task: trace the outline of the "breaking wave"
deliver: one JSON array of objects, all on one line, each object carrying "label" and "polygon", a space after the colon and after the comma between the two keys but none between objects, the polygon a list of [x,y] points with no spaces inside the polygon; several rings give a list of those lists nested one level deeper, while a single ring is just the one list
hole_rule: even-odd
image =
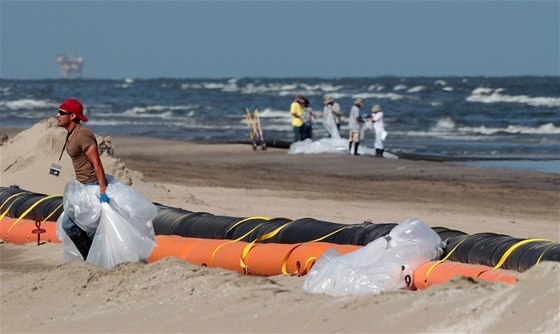
[{"label": "breaking wave", "polygon": [[461,126],[457,126],[455,122],[452,118],[447,117],[439,120],[430,130],[430,132],[437,133],[445,133],[458,132],[462,134],[488,135],[492,135],[500,133],[517,134],[529,134],[552,135],[560,134],[560,128],[551,123],[544,124],[537,127],[532,127],[516,125],[509,125],[504,128],[495,128],[483,126],[473,127]]},{"label": "breaking wave", "polygon": [[6,101],[0,101],[0,109],[17,110],[25,110],[46,109],[54,109],[58,108],[60,104],[52,101],[46,100],[24,99],[18,99],[20,100]]},{"label": "breaking wave", "polygon": [[547,107],[551,108],[560,107],[560,98],[548,97],[532,97],[525,95],[521,95],[513,96],[502,93],[506,90],[502,88],[494,89],[479,87],[472,91],[471,95],[466,100],[470,102],[491,103],[518,103],[525,104],[536,107]]}]

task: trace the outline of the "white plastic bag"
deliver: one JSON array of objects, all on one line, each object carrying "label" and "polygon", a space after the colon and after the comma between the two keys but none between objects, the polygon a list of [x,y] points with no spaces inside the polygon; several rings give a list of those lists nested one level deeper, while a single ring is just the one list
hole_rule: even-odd
[{"label": "white plastic bag", "polygon": [[110,206],[116,211],[144,235],[154,240],[155,238],[152,221],[158,214],[157,207],[142,195],[131,188],[117,181],[111,176],[107,176],[108,184],[106,192],[110,199]]},{"label": "white plastic bag", "polygon": [[66,234],[62,227],[62,222],[66,213],[64,211],[59,217],[56,224],[56,234],[59,240],[63,241],[63,247],[62,262],[65,263],[78,260],[83,260],[82,256],[73,242]]},{"label": "white plastic bag", "polygon": [[330,136],[330,138],[335,139],[341,139],[340,134],[336,125],[332,112],[330,112],[329,114],[328,112],[326,119],[324,119],[323,124],[325,128],[328,132]]},{"label": "white plastic bag", "polygon": [[304,140],[293,143],[290,147],[288,154],[307,154],[330,153],[346,153],[348,149],[348,140],[341,138],[337,127],[331,112],[323,121],[323,125],[330,135],[330,138],[325,138],[315,141],[308,138]]},{"label": "white plastic bag", "polygon": [[288,154],[307,154],[330,153],[346,153],[348,150],[348,140],[344,139],[336,138],[323,138],[317,141],[314,141],[308,138],[302,141],[294,142],[290,147]]},{"label": "white plastic bag", "polygon": [[[138,229],[129,221],[122,216],[107,203],[101,203],[102,208],[100,222],[86,261],[103,268],[109,269],[120,263],[144,261],[148,258],[156,244],[152,236],[144,234],[145,230]],[[153,228],[151,233],[153,234]]]},{"label": "white plastic bag", "polygon": [[329,250],[322,255],[308,273],[303,286],[306,291],[336,295],[377,293],[393,289],[405,288],[412,282],[414,270],[424,263],[440,257],[443,252],[444,245],[439,235],[419,220],[411,218],[394,227],[388,237],[375,240],[359,250],[343,255],[339,254],[333,250]]},{"label": "white plastic bag", "polygon": [[65,187],[63,200],[64,208],[64,213],[72,219],[81,228],[89,234],[95,233],[101,212],[101,208],[99,200],[99,186],[95,185],[89,185],[87,186],[75,180],[70,180]]},{"label": "white plastic bag", "polygon": [[[63,263],[82,258],[72,241],[66,234],[61,225],[64,215],[68,215],[85,231],[95,235],[87,261],[104,268],[110,268],[118,263],[130,261],[142,261],[147,259],[155,245],[155,234],[153,228],[152,221],[157,215],[157,209],[155,205],[131,188],[121,183],[111,175],[106,175],[107,181],[107,187],[106,192],[110,199],[110,204],[102,205],[99,200],[99,185],[85,185],[74,180],[68,182],[65,188],[64,197],[64,211],[57,221],[57,236],[64,242]],[[101,229],[101,221],[107,221]],[[101,209],[104,205],[109,208]]]}]

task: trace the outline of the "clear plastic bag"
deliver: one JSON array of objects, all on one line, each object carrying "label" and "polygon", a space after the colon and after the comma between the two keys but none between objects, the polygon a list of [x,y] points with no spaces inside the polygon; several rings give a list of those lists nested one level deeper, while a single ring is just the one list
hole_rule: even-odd
[{"label": "clear plastic bag", "polygon": [[56,234],[59,240],[63,241],[63,247],[62,262],[67,263],[72,261],[83,260],[82,256],[71,239],[66,234],[62,227],[62,222],[66,213],[64,211],[59,217],[56,224]]},{"label": "clear plastic bag", "polygon": [[292,143],[288,152],[288,154],[307,154],[330,153],[346,153],[348,149],[348,140],[345,139],[325,138],[315,141],[308,138],[304,140]]},{"label": "clear plastic bag", "polygon": [[[156,244],[152,236],[144,234],[142,230],[137,229],[133,224],[122,216],[107,203],[101,203],[102,210],[99,225],[86,261],[103,268],[109,269],[120,263],[131,262],[136,262],[146,260],[151,253]],[[153,235],[153,228],[151,233]]]},{"label": "clear plastic bag", "polygon": [[112,208],[139,230],[142,235],[155,239],[154,229],[153,231],[152,221],[158,214],[156,206],[148,200],[142,195],[131,188],[117,181],[111,176],[107,176],[108,184],[106,192],[110,199],[110,203]]},{"label": "clear plastic bag", "polygon": [[343,255],[338,254],[335,250],[329,250],[322,255],[308,273],[303,286],[305,291],[335,295],[358,294],[368,294],[407,287],[412,281],[412,274],[419,266],[442,255],[444,245],[440,237],[430,228],[417,219],[411,218],[394,227],[388,237],[375,240],[359,250]]},{"label": "clear plastic bag", "polygon": [[148,257],[155,246],[155,234],[153,229],[152,220],[158,215],[156,206],[140,194],[108,174],[106,192],[110,199],[109,204],[99,202],[99,185],[85,185],[72,179],[66,186],[64,194],[64,211],[57,221],[57,236],[64,242],[63,263],[82,258],[76,247],[62,228],[63,215],[67,215],[86,232],[96,232],[87,260],[93,264],[105,268],[110,268],[119,263],[131,261],[143,261]]},{"label": "clear plastic bag", "polygon": [[75,180],[71,180],[66,184],[64,192],[64,213],[68,216],[81,228],[89,234],[95,233],[101,212],[101,206],[99,200],[99,186],[95,185],[91,185],[87,186]]}]

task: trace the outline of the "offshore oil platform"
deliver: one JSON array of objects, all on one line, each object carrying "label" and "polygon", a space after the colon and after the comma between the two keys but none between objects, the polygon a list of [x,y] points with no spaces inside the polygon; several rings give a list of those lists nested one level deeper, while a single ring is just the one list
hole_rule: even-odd
[{"label": "offshore oil platform", "polygon": [[61,74],[64,79],[81,79],[82,75],[82,70],[84,65],[84,61],[83,57],[72,56],[68,56],[63,54],[59,54],[57,58],[60,68]]}]

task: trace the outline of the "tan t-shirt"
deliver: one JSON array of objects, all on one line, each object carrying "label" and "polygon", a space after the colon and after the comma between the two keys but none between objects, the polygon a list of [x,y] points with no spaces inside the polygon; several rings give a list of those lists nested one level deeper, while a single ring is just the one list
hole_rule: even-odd
[{"label": "tan t-shirt", "polygon": [[67,148],[67,152],[72,160],[76,176],[76,180],[82,183],[85,183],[97,180],[92,164],[90,163],[85,154],[87,148],[92,145],[97,145],[97,142],[94,133],[89,129],[78,124],[68,139]]}]

